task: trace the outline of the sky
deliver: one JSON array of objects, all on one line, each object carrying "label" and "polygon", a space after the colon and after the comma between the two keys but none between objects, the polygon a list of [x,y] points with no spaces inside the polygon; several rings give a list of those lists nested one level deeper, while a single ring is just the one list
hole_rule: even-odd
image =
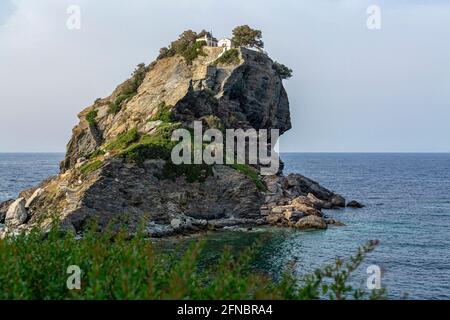
[{"label": "sky", "polygon": [[[149,63],[156,58],[159,48],[167,45],[185,29],[210,29],[216,37],[231,36],[231,30],[238,25],[247,24],[262,31],[266,49],[271,57],[293,69],[294,77],[284,83],[289,96],[293,128],[281,137],[280,150],[284,152],[450,152],[450,0],[268,0],[155,0],[151,1],[131,0],[0,0],[0,152],[64,152],[73,126],[78,123],[77,114],[99,97],[108,96],[116,86],[129,76],[135,65],[141,62]],[[78,5],[81,11],[81,28],[73,31],[67,28],[69,5]],[[370,5],[377,5],[380,10],[380,29],[368,29],[367,20],[373,17],[366,12]]]}]

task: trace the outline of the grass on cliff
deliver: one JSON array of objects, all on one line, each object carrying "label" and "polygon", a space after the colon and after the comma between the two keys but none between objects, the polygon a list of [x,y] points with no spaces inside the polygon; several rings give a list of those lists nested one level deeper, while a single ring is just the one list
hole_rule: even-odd
[{"label": "grass on cliff", "polygon": [[86,120],[90,125],[94,125],[96,122],[96,118],[98,114],[98,110],[91,110],[86,116]]},{"label": "grass on cliff", "polygon": [[103,166],[103,162],[100,160],[94,160],[96,161],[89,162],[81,166],[80,171],[83,175],[86,175],[99,169]]},{"label": "grass on cliff", "polygon": [[261,191],[267,191],[266,187],[265,186],[261,180],[259,172],[255,169],[248,165],[244,164],[234,164],[232,165],[231,165],[234,169],[242,173],[251,179],[257,188]]},{"label": "grass on cliff", "polygon": [[124,104],[137,94],[138,89],[143,82],[145,78],[146,73],[150,70],[150,66],[147,67],[144,63],[140,63],[135,69],[132,74],[131,78],[126,81],[122,86],[121,91],[113,102],[109,105],[108,112],[115,115],[121,110]]},{"label": "grass on cliff", "polygon": [[219,58],[215,60],[213,64],[217,66],[218,65],[235,65],[240,63],[239,53],[238,49],[233,48],[229,50],[222,54]]},{"label": "grass on cliff", "polygon": [[[337,258],[335,264],[324,268],[305,278],[299,279],[295,277],[288,266],[281,280],[275,281],[269,276],[254,270],[251,264],[254,257],[258,254],[261,244],[256,244],[237,255],[232,254],[232,250],[225,248],[216,264],[204,266],[201,262],[204,242],[198,241],[187,249],[181,249],[173,254],[165,254],[158,250],[140,232],[130,241],[125,231],[114,234],[108,232],[98,234],[93,226],[87,230],[83,238],[77,239],[71,234],[63,234],[54,228],[44,239],[36,229],[27,235],[21,235],[0,240],[0,299],[60,300],[71,299],[141,299],[303,299],[316,299],[325,297],[330,299],[363,298],[381,298],[382,292],[365,292],[352,288],[348,283],[349,276],[362,262],[366,254],[375,248],[376,243],[370,243],[359,250],[356,256],[345,262]],[[68,285],[77,288],[77,279],[81,280],[79,289],[68,289]],[[76,270],[81,272],[77,278]]]},{"label": "grass on cliff", "polygon": [[171,122],[171,118],[172,114],[171,109],[172,111],[172,106],[168,105],[163,101],[158,107],[158,109],[155,115],[150,118],[150,121],[154,121]]}]

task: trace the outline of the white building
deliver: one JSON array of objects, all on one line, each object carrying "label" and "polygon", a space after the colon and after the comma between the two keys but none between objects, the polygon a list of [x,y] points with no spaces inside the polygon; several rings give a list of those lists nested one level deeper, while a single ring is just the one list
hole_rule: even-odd
[{"label": "white building", "polygon": [[218,42],[218,47],[224,47],[225,49],[225,51],[230,50],[232,47],[232,40],[228,38],[221,38]]},{"label": "white building", "polygon": [[218,45],[218,43],[216,39],[207,35],[206,35],[203,37],[199,38],[196,40],[197,42],[202,41],[206,42],[206,45],[212,47],[217,47]]}]

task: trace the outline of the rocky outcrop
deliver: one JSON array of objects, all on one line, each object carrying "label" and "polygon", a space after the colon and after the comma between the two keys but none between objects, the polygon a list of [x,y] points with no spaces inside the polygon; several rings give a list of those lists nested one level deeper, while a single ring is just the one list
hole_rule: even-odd
[{"label": "rocky outcrop", "polygon": [[0,224],[3,224],[5,221],[6,214],[10,205],[15,201],[11,199],[0,203]]},{"label": "rocky outcrop", "polygon": [[46,229],[56,220],[66,229],[82,232],[88,222],[95,218],[101,230],[108,225],[127,224],[132,232],[145,220],[148,235],[158,237],[237,225],[255,225],[270,224],[304,229],[313,228],[324,229],[327,225],[321,210],[345,206],[345,199],[321,186],[316,182],[298,174],[268,176],[262,179],[253,173],[255,168],[249,167],[244,170],[228,165],[174,167],[167,153],[167,133],[178,127],[191,127],[194,120],[202,121],[206,128],[279,129],[281,134],[291,128],[288,97],[272,60],[266,54],[243,48],[238,49],[240,61],[227,64],[214,63],[221,52],[221,48],[205,47],[204,55],[200,55],[189,65],[182,56],[177,55],[156,61],[132,78],[119,85],[109,97],[98,100],[79,114],[80,122],[73,130],[59,175],[48,179],[37,187],[24,191],[14,203],[4,204],[0,211],[7,206],[6,227],[24,229],[36,226]]},{"label": "rocky outcrop", "polygon": [[354,208],[363,208],[366,206],[362,204],[357,201],[353,200],[351,201],[347,204],[347,207]]},{"label": "rocky outcrop", "polygon": [[19,198],[10,205],[7,211],[5,219],[5,225],[8,227],[17,227],[23,224],[26,220],[28,216],[27,210],[25,208],[25,204],[26,202],[24,198]]}]

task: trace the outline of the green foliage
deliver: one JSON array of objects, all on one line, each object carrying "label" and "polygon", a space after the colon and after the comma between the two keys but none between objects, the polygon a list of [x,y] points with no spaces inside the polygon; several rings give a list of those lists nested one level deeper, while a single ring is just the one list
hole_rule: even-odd
[{"label": "green foliage", "polygon": [[121,92],[116,98],[114,102],[109,105],[108,113],[113,114],[117,114],[121,109],[124,103],[128,101],[137,94],[137,91],[140,86],[145,78],[146,73],[149,71],[149,67],[146,67],[144,63],[137,65],[137,66],[132,74],[132,77],[125,82],[122,86]]},{"label": "green foliage", "polygon": [[156,132],[151,135],[142,136],[137,142],[132,144],[127,148],[121,152],[121,156],[127,161],[141,163],[147,159],[161,159],[166,160],[170,159],[171,151],[175,144],[176,143],[171,141],[172,131],[179,127],[179,123],[165,123],[157,128]]},{"label": "green foliage", "polygon": [[245,164],[233,164],[232,166],[234,169],[239,171],[244,174],[251,179],[257,188],[261,191],[265,191],[267,190],[265,186],[262,182],[258,171],[250,166]]},{"label": "green foliage", "polygon": [[259,48],[263,48],[264,44],[262,40],[262,33],[260,30],[252,29],[247,25],[243,25],[235,28],[232,33],[233,33],[232,42],[237,46],[246,46]]},{"label": "green foliage", "polygon": [[151,117],[150,121],[157,121],[170,122],[171,120],[171,112],[172,106],[168,105],[163,101],[158,107],[158,110],[156,114],[152,117]]},{"label": "green foliage", "polygon": [[185,59],[186,63],[190,65],[198,56],[206,56],[206,54],[202,51],[202,47],[206,44],[204,41],[197,41],[198,38],[210,33],[204,30],[198,34],[191,30],[187,30],[182,33],[177,40],[173,41],[168,48],[164,47],[160,49],[160,53],[158,57],[158,60],[173,56],[177,54],[182,55]]},{"label": "green foliage", "polygon": [[81,165],[80,171],[82,174],[86,175],[99,169],[103,166],[103,162],[100,160],[95,160],[95,161],[87,163],[82,166]]},{"label": "green foliage", "polygon": [[108,150],[120,150],[124,149],[130,145],[131,144],[137,141],[140,137],[138,130],[135,128],[129,130],[118,135],[116,139],[106,146],[107,151]]},{"label": "green foliage", "polygon": [[279,63],[275,61],[272,67],[276,72],[282,79],[288,79],[292,77],[292,73],[293,73],[292,69],[289,68],[283,64]]},{"label": "green foliage", "polygon": [[104,155],[106,152],[100,148],[96,150],[86,156],[87,159],[91,159]]},{"label": "green foliage", "polygon": [[86,120],[90,125],[94,125],[96,122],[96,120],[95,120],[98,114],[98,110],[91,110],[86,116]]},{"label": "green foliage", "polygon": [[203,52],[202,47],[206,45],[206,42],[202,41],[196,41],[187,48],[181,53],[185,60],[188,65],[192,64],[193,61],[199,56],[206,56],[206,53]]},{"label": "green foliage", "polygon": [[240,63],[239,52],[239,50],[235,48],[231,49],[222,54],[217,60],[215,60],[213,64],[216,65],[235,65]]},{"label": "green foliage", "polygon": [[[45,238],[35,229],[29,233],[0,240],[0,299],[49,300],[83,299],[88,300],[116,300],[181,299],[204,300],[214,299],[225,300],[250,299],[317,299],[323,297],[334,299],[355,298],[383,298],[381,292],[369,295],[353,289],[345,282],[348,278],[346,271],[352,272],[358,267],[367,252],[373,251],[373,244],[362,247],[355,258],[350,258],[351,269],[344,269],[335,265],[317,271],[312,275],[303,279],[296,278],[288,268],[280,281],[276,281],[267,275],[254,270],[251,263],[263,244],[257,243],[238,254],[233,254],[231,248],[225,248],[215,264],[205,266],[201,264],[204,241],[197,241],[189,247],[170,254],[162,253],[145,236],[141,230],[130,240],[124,227],[118,232],[107,231],[101,234],[96,232],[96,225],[91,225],[80,240],[70,233],[62,233],[54,227]],[[71,264],[81,268],[81,290],[71,290],[67,289],[68,268]],[[327,285],[326,296],[320,291]]]}]

